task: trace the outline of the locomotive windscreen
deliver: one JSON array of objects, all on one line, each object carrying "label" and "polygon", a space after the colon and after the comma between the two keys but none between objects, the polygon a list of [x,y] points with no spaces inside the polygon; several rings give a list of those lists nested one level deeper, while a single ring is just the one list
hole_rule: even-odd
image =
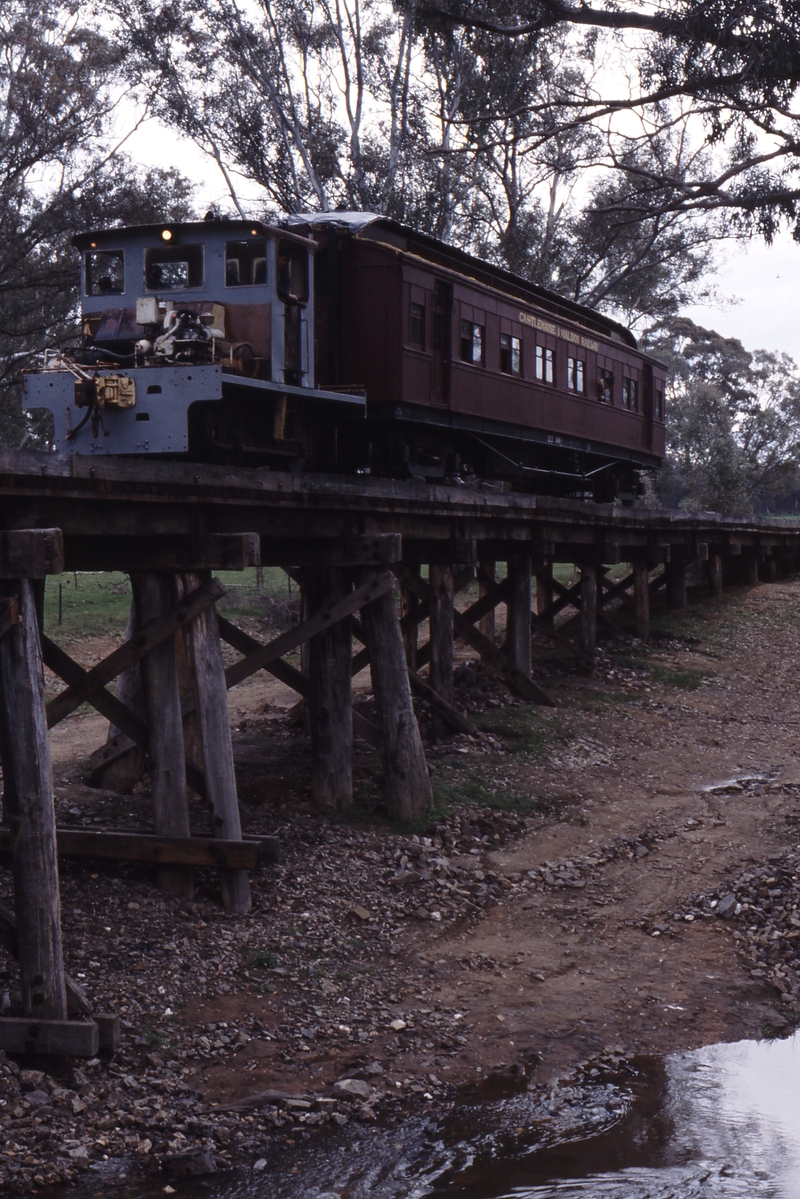
[{"label": "locomotive windscreen", "polygon": [[124,255],[122,251],[104,251],[92,250],[85,254],[85,291],[88,296],[97,296],[124,293]]},{"label": "locomotive windscreen", "polygon": [[226,287],[262,285],[267,284],[266,238],[259,238],[248,241],[227,242],[225,248],[226,276]]},{"label": "locomotive windscreen", "polygon": [[152,291],[181,290],[205,286],[205,247],[199,243],[194,245],[161,246],[145,249],[145,288]]}]

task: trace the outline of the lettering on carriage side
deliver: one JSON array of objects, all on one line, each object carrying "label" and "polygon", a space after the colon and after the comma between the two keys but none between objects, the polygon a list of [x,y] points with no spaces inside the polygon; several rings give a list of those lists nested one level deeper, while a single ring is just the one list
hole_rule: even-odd
[{"label": "lettering on carriage side", "polygon": [[599,342],[578,334],[573,330],[557,325],[525,312],[519,312],[519,319],[521,323],[538,330],[569,341],[591,351],[597,352],[599,348]]}]

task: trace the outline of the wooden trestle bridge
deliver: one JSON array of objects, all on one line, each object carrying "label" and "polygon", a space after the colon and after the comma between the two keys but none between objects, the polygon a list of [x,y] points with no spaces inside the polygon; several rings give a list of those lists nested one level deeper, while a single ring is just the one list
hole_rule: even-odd
[{"label": "wooden trestle bridge", "polygon": [[[156,862],[161,886],[175,896],[191,895],[193,865],[219,868],[223,903],[231,913],[247,913],[250,903],[248,869],[280,852],[274,840],[243,840],[236,793],[226,691],[257,671],[267,670],[304,697],[309,716],[313,794],[317,802],[336,810],[352,799],[352,737],[368,740],[382,757],[388,811],[399,819],[425,812],[431,797],[428,769],[411,698],[414,691],[428,699],[439,734],[472,727],[453,703],[453,641],[460,637],[525,700],[550,703],[531,670],[531,631],[563,639],[553,620],[566,607],[578,609],[579,653],[589,663],[610,601],[631,592],[637,637],[648,640],[650,596],[663,585],[671,608],[685,607],[688,566],[702,562],[712,595],[727,583],[777,579],[798,569],[800,523],[609,507],[485,488],[294,474],[182,463],[27,454],[0,454],[0,741],[4,786],[0,849],[11,856],[16,910],[0,908],[0,939],[20,963],[24,1018],[0,1018],[0,1049],[89,1055],[116,1043],[116,1017],[96,1014],[78,984],[65,975],[61,946],[58,853]],[[117,733],[93,756],[97,772],[145,750],[152,784],[154,835],[56,829],[47,731],[86,701],[107,717]],[[134,600],[126,643],[88,671],[76,663],[41,629],[45,578],[64,570],[129,572]],[[225,591],[211,572],[279,565],[302,585],[303,609],[300,624],[263,645],[217,614],[215,604]],[[370,664],[378,723],[374,724],[352,710],[351,678]],[[187,788],[207,800],[211,815],[209,837],[190,836]],[[454,596],[478,577],[480,595],[463,613],[455,609]],[[563,562],[577,565],[580,580],[568,588],[554,578],[553,565]],[[45,703],[42,663],[66,684],[56,697]],[[494,610],[506,605],[506,638],[502,649],[494,640]],[[307,646],[305,674],[284,659],[300,646]],[[184,745],[184,719],[194,712],[193,753]],[[631,573],[612,583],[607,567],[630,562]],[[242,655],[226,670],[221,640]],[[427,620],[430,640],[419,646],[416,633]],[[507,563],[506,578],[495,580],[496,563]]]}]

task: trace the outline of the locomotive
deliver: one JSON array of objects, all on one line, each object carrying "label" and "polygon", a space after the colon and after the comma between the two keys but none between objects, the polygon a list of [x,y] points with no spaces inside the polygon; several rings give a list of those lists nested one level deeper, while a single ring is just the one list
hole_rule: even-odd
[{"label": "locomotive", "polygon": [[85,455],[158,455],[204,461],[442,481],[484,481],[544,493],[629,502],[641,490],[641,472],[659,467],[664,451],[665,366],[638,349],[634,336],[619,323],[434,239],[373,213],[338,212],[292,216],[280,225],[234,220],[154,224],[81,233],[72,241],[82,254],[81,293],[82,343],[73,351],[50,351],[37,370],[24,372],[24,407],[52,412],[54,445],[58,450]]}]

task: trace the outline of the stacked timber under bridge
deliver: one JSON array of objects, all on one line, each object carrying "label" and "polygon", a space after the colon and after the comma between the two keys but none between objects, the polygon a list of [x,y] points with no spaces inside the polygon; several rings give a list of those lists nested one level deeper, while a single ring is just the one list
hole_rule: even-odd
[{"label": "stacked timber under bridge", "polygon": [[[671,609],[685,607],[690,566],[716,595],[726,584],[776,580],[798,570],[800,523],[612,507],[477,487],[298,474],[148,460],[65,458],[50,454],[0,454],[0,746],[4,788],[0,851],[11,858],[15,910],[0,905],[0,943],[19,960],[23,1014],[0,1018],[0,1049],[91,1056],[118,1043],[115,1014],[96,1013],[80,985],[64,973],[57,858],[66,855],[155,862],[160,886],[172,896],[191,897],[194,866],[218,868],[225,910],[240,915],[250,910],[249,870],[280,855],[276,838],[242,838],[226,691],[264,669],[296,691],[308,711],[313,799],[324,808],[342,809],[352,801],[353,737],[370,743],[382,758],[386,809],[397,820],[424,814],[431,802],[430,778],[412,699],[415,692],[429,703],[435,736],[474,731],[453,700],[454,638],[460,638],[526,702],[551,703],[532,669],[532,637],[536,632],[571,646],[590,670],[599,626],[614,629],[613,601],[630,603],[636,637],[648,640],[651,596],[663,586]],[[110,721],[109,738],[91,758],[96,778],[146,764],[151,782],[154,833],[57,829],[47,731],[87,701]],[[131,578],[133,601],[126,641],[105,659],[86,670],[43,632],[45,578],[65,571],[125,571]],[[267,643],[257,640],[216,612],[224,590],[213,571],[281,566],[302,588],[300,623]],[[376,721],[352,710],[352,677],[370,665]],[[190,835],[188,792],[208,802],[208,836]],[[46,703],[43,663],[64,683],[64,689]],[[553,573],[559,562],[577,567],[577,583],[564,586]],[[500,604],[507,610],[504,644],[496,644],[494,614]],[[477,581],[477,597],[462,611],[454,597]],[[240,656],[226,668],[223,641]],[[286,659],[301,648],[302,671]],[[560,612],[573,608],[571,620],[554,623]],[[420,645],[419,631],[427,621],[429,639]],[[611,566],[631,564],[622,577]]]}]

